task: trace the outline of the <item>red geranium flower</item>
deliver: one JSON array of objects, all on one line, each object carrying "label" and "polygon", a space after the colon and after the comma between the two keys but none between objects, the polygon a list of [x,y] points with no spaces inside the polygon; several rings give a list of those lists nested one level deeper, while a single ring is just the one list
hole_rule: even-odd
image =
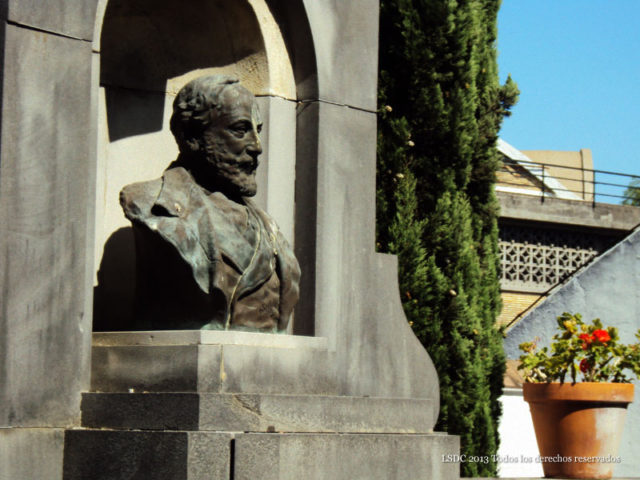
[{"label": "red geranium flower", "polygon": [[581,346],[582,349],[585,350],[589,347],[587,346],[590,345],[594,339],[594,337],[586,333],[583,333],[579,335],[579,339],[584,341],[583,342]]},{"label": "red geranium flower", "polygon": [[591,365],[587,359],[585,358],[580,361],[579,367],[581,371],[581,372],[585,373],[589,371],[591,369]]},{"label": "red geranium flower", "polygon": [[605,343],[611,339],[610,335],[609,334],[606,330],[598,329],[593,332],[593,337],[602,343]]}]

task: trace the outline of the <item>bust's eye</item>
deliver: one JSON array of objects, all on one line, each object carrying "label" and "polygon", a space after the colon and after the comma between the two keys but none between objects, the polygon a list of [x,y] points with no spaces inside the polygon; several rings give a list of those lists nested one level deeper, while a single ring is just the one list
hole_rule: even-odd
[{"label": "bust's eye", "polygon": [[258,134],[260,134],[262,130],[263,126],[263,124],[258,124],[257,126],[257,130]]},{"label": "bust's eye", "polygon": [[250,129],[251,128],[248,122],[237,122],[229,127],[228,129],[235,135],[239,137],[241,137],[245,135]]}]

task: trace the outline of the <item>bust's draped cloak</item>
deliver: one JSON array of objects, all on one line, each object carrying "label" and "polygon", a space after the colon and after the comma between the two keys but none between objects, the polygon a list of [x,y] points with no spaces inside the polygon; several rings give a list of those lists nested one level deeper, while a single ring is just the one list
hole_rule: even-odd
[{"label": "bust's draped cloak", "polygon": [[298,297],[299,266],[290,247],[273,220],[250,200],[244,197],[245,208],[239,206],[220,192],[208,193],[197,184],[187,170],[181,167],[167,169],[160,179],[128,185],[122,190],[120,200],[126,216],[133,224],[136,237],[137,275],[136,307],[137,328],[166,328],[170,329],[207,328],[223,328],[227,325],[234,326],[234,309],[237,302],[266,286],[279,288],[279,302],[276,319],[262,321],[258,328],[281,330],[285,328]]}]

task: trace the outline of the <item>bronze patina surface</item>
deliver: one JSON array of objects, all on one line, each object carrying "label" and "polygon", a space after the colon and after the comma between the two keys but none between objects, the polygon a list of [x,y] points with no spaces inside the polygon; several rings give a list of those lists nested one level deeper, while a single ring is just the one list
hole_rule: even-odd
[{"label": "bronze patina surface", "polygon": [[122,190],[120,200],[126,217],[132,221],[136,240],[136,329],[241,329],[273,332],[285,330],[299,294],[300,269],[291,248],[270,216],[249,199],[256,194],[256,170],[262,149],[259,136],[262,124],[254,96],[232,76],[208,76],[193,80],[182,88],[174,101],[171,128],[181,153],[159,179],[128,185]]}]

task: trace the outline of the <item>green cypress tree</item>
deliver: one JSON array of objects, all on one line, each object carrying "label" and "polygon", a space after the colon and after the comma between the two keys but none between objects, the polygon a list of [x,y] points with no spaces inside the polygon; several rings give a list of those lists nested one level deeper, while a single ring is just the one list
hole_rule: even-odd
[{"label": "green cypress tree", "polygon": [[[501,87],[498,81],[495,42],[499,0],[382,0],[380,22],[379,124],[377,190],[378,248],[398,254],[400,288],[406,314],[416,334],[428,350],[440,375],[441,410],[437,428],[461,436],[461,450],[468,455],[490,455],[497,452],[499,441],[497,433],[504,366],[501,336],[494,324],[501,307],[499,291],[498,206],[494,192],[495,174],[499,162],[495,144],[501,122],[517,99],[518,88],[510,79]],[[496,475],[496,464],[464,463],[461,472],[466,476]]]},{"label": "green cypress tree", "polygon": [[623,193],[623,197],[622,204],[625,205],[640,206],[640,178],[633,178],[630,182],[628,186]]}]

